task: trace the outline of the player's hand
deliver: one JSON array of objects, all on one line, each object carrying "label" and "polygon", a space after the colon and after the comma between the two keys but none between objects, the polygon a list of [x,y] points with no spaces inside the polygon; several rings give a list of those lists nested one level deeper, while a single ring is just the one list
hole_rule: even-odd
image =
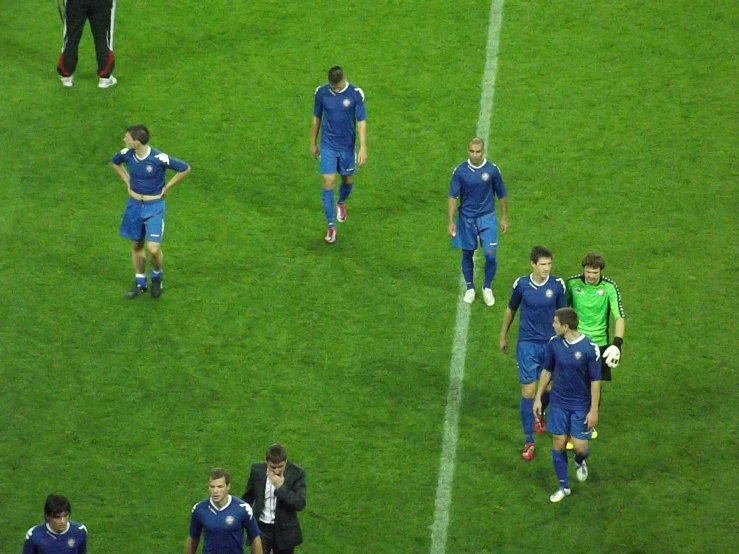
[{"label": "player's hand", "polygon": [[366,148],[362,147],[359,151],[357,155],[357,162],[358,166],[363,166],[367,161],[367,153]]},{"label": "player's hand", "polygon": [[282,475],[277,475],[277,474],[273,472],[268,470],[268,474],[267,475],[269,479],[275,488],[280,488],[284,483],[284,476]]},{"label": "player's hand", "polygon": [[320,152],[318,146],[312,144],[310,147],[310,151],[313,158],[318,160],[320,156]]},{"label": "player's hand", "polygon": [[598,411],[590,410],[586,417],[585,422],[587,429],[590,430],[596,426],[598,422]]},{"label": "player's hand", "polygon": [[448,224],[448,236],[452,237],[453,239],[456,235],[456,224],[453,222]]},{"label": "player's hand", "polygon": [[162,191],[159,196],[160,199],[164,198],[168,190],[166,186],[162,189]]},{"label": "player's hand", "polygon": [[605,350],[603,356],[606,363],[610,368],[616,368],[620,361],[620,349],[614,343]]},{"label": "player's hand", "polygon": [[541,417],[542,415],[542,403],[541,399],[537,397],[534,402],[533,408],[533,412],[535,417]]},{"label": "player's hand", "polygon": [[502,233],[506,233],[508,229],[508,222],[507,218],[502,218],[500,222],[500,229]]},{"label": "player's hand", "polygon": [[508,350],[507,339],[506,337],[501,337],[500,340],[499,345],[501,350],[504,354],[508,354]]}]

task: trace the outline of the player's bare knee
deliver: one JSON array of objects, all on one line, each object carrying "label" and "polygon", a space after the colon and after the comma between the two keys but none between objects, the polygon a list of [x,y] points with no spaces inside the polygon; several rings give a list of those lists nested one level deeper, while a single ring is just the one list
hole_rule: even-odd
[{"label": "player's bare knee", "polygon": [[332,190],[335,188],[336,178],[335,180],[335,175],[323,175],[322,178],[322,184],[324,189],[327,190]]},{"label": "player's bare knee", "polygon": [[132,241],[132,251],[136,253],[143,253],[145,246],[145,242],[143,241]]},{"label": "player's bare knee", "polygon": [[497,251],[498,250],[485,250],[484,253],[485,258],[492,261],[496,259]]},{"label": "player's bare knee", "polygon": [[153,243],[149,242],[151,243],[147,243],[147,249],[150,255],[153,256],[160,257],[162,254],[161,249],[161,245],[158,243]]},{"label": "player's bare knee", "polygon": [[566,435],[555,435],[553,438],[553,449],[557,451],[563,451],[566,449],[567,437]]}]

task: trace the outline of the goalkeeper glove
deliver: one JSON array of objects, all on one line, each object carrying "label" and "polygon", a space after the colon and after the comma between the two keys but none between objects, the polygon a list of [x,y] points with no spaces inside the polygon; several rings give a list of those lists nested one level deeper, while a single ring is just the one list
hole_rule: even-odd
[{"label": "goalkeeper glove", "polygon": [[614,343],[606,348],[603,354],[606,364],[611,368],[617,367],[620,361],[621,351],[621,347],[623,343],[623,339],[619,337],[614,337]]}]

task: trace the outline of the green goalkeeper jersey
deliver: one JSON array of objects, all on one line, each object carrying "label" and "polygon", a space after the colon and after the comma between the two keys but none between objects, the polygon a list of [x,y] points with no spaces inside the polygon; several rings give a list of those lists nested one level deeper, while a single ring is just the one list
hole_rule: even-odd
[{"label": "green goalkeeper jersey", "polygon": [[579,320],[578,331],[585,334],[600,347],[609,344],[609,329],[610,315],[612,314],[615,320],[625,317],[620,291],[614,281],[606,277],[602,277],[599,283],[592,285],[586,284],[583,273],[569,278],[566,282],[566,292],[569,305],[577,312]]}]

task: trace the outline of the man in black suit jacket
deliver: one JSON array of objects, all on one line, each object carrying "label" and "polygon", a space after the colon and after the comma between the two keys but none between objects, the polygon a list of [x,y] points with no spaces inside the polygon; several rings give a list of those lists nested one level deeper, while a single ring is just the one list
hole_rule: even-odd
[{"label": "man in black suit jacket", "polygon": [[259,526],[264,554],[292,554],[295,547],[302,543],[302,534],[297,513],[306,507],[306,492],[305,473],[300,467],[288,461],[286,449],[278,443],[268,447],[264,462],[254,463],[251,468],[246,490],[242,498],[251,506]]}]

